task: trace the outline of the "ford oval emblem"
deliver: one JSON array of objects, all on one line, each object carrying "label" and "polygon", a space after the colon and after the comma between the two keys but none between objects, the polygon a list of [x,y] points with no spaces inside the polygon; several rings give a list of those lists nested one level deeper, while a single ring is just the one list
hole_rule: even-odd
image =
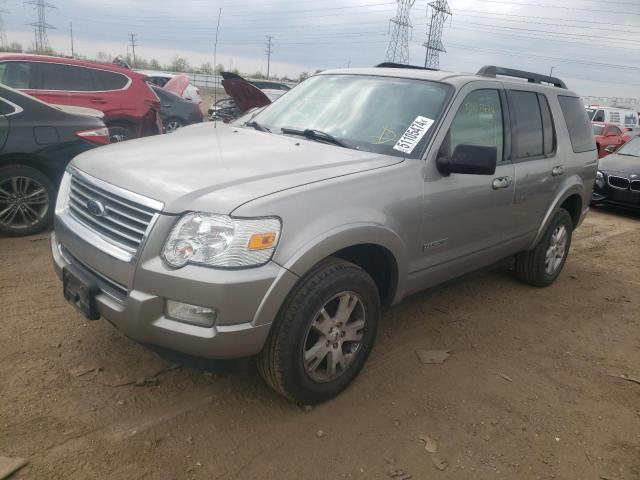
[{"label": "ford oval emblem", "polygon": [[88,212],[92,215],[97,217],[101,217],[106,215],[106,209],[103,203],[96,199],[92,199],[87,202],[86,207]]}]

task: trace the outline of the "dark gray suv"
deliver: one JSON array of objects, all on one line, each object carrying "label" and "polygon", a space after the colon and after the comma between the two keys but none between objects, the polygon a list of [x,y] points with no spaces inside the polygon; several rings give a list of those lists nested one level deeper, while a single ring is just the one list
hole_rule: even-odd
[{"label": "dark gray suv", "polygon": [[297,402],[314,403],[334,397],[355,378],[372,350],[382,306],[397,304],[407,295],[514,256],[516,277],[535,286],[548,286],[558,277],[569,252],[572,233],[588,211],[598,156],[581,100],[556,78],[488,66],[475,75],[404,68],[375,68],[327,71],[312,77],[266,108],[234,125],[204,124],[184,128],[169,136],[132,141],[82,154],[70,165],[59,193],[51,251],[67,298],[90,319],[105,318],[130,337],[144,343],[213,359],[257,355],[260,374],[277,391]]}]

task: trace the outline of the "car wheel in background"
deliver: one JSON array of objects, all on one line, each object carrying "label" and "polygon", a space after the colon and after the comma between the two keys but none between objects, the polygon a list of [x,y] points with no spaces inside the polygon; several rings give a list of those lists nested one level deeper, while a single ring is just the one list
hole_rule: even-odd
[{"label": "car wheel in background", "polygon": [[119,126],[112,126],[108,127],[110,139],[110,143],[116,143],[124,141],[131,139],[136,137],[131,131],[131,130],[125,127]]},{"label": "car wheel in background", "polygon": [[564,209],[560,209],[553,217],[537,246],[532,250],[523,252],[516,256],[516,274],[519,279],[528,284],[541,287],[547,286],[554,282],[561,272],[569,252],[574,225],[570,214]]},{"label": "car wheel in background", "polygon": [[164,122],[164,133],[171,133],[178,129],[183,127],[184,123],[180,120],[176,118],[170,118]]},{"label": "car wheel in background", "polygon": [[55,188],[52,182],[43,173],[33,168],[19,165],[0,167],[0,234],[8,236],[21,236],[35,234],[47,228],[50,224],[54,213],[55,193]]},{"label": "car wheel in background", "polygon": [[345,389],[356,377],[364,364],[373,346],[380,314],[380,302],[377,287],[372,278],[359,266],[337,258],[329,258],[318,265],[300,280],[287,299],[274,323],[265,346],[258,358],[258,370],[267,383],[275,390],[291,400],[304,404],[315,404],[333,398]]}]

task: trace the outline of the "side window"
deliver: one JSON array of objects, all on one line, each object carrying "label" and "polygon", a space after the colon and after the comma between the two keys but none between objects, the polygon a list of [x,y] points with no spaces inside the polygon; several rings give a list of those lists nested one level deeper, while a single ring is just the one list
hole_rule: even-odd
[{"label": "side window", "polygon": [[34,63],[32,62],[6,62],[3,66],[3,74],[0,80],[0,82],[11,87],[19,89],[26,89],[33,88],[33,84],[32,75]]},{"label": "side window", "polygon": [[556,136],[554,123],[549,104],[546,96],[538,93],[538,98],[542,116],[543,132],[544,154],[549,155],[555,151],[556,145]]},{"label": "side window", "polygon": [[513,159],[526,159],[532,157],[542,156],[544,153],[544,140],[541,109],[539,105],[537,94],[534,92],[512,90],[508,92],[509,105],[511,118],[512,140]]},{"label": "side window", "polygon": [[36,88],[44,90],[69,91],[96,91],[91,69],[63,64],[39,62],[40,74],[40,80]]},{"label": "side window", "polygon": [[0,115],[9,115],[15,112],[16,112],[16,108],[13,105],[2,98],[0,98]]},{"label": "side window", "polygon": [[577,153],[592,151],[596,149],[592,126],[584,114],[584,108],[581,101],[578,97],[574,97],[559,95],[558,99],[568,129],[573,151]]},{"label": "side window", "polygon": [[482,89],[474,91],[467,95],[453,120],[449,131],[450,153],[453,153],[457,145],[467,144],[497,147],[498,164],[502,162],[503,158],[504,130],[501,102],[498,90]]},{"label": "side window", "polygon": [[127,84],[129,80],[127,76],[117,73],[103,70],[91,69],[95,82],[96,90],[102,90],[106,91],[123,89]]},{"label": "side window", "polygon": [[621,130],[617,127],[613,126],[612,128],[611,126],[611,131],[612,131],[618,136],[622,135],[622,134]]},{"label": "side window", "polygon": [[604,111],[602,110],[597,110],[592,121],[597,122],[604,122],[605,120]]}]

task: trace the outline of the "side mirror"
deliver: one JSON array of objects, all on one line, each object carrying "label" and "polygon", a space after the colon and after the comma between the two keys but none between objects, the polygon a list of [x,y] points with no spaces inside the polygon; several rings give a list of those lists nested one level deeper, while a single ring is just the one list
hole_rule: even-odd
[{"label": "side mirror", "polygon": [[617,150],[616,146],[612,145],[605,147],[604,151],[611,154],[615,152]]},{"label": "side mirror", "polygon": [[486,146],[467,144],[457,145],[451,157],[441,156],[437,159],[437,167],[440,172],[446,174],[454,173],[484,175],[492,175],[495,173],[497,161],[497,148],[494,146]]}]

